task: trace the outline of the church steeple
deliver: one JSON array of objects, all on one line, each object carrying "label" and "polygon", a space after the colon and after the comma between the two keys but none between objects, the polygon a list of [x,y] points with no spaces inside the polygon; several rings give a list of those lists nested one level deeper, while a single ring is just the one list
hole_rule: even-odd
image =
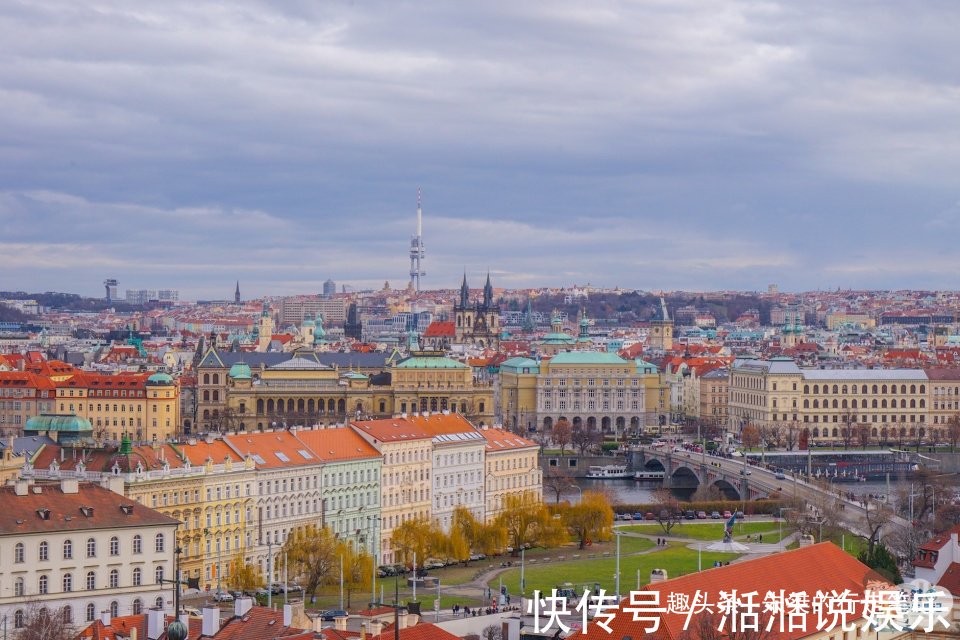
[{"label": "church steeple", "polygon": [[493,288],[491,284],[489,269],[488,272],[486,282],[483,291],[483,304],[484,308],[489,309],[493,306]]},{"label": "church steeple", "polygon": [[466,277],[465,271],[460,291],[460,308],[467,308],[469,305],[469,289]]},{"label": "church steeple", "polygon": [[239,285],[239,281],[237,280],[235,293],[234,300],[236,304],[239,304],[241,301]]}]

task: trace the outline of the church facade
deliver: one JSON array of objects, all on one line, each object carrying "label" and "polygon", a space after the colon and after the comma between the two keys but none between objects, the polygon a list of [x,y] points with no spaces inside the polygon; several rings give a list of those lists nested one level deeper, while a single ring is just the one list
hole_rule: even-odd
[{"label": "church facade", "polygon": [[493,290],[488,273],[481,299],[474,302],[470,301],[470,293],[465,274],[461,286],[459,300],[454,306],[454,344],[471,345],[480,348],[487,348],[499,351],[500,343],[499,306],[495,303]]}]

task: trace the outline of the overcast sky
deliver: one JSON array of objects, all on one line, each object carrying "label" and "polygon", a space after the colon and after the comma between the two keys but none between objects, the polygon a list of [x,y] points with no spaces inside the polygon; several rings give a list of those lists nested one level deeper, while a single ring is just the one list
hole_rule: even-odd
[{"label": "overcast sky", "polygon": [[829,288],[958,288],[960,255],[955,248],[960,217],[960,5],[953,0],[923,2],[814,0],[774,2],[693,0],[506,2],[333,2],[4,0],[0,13],[0,289],[59,290],[102,296],[101,280],[115,276],[125,288],[179,288],[184,298],[231,296],[238,278],[245,297],[318,291],[326,278],[360,287],[406,284],[418,186],[423,189],[426,288],[458,285],[464,267],[477,287],[489,266],[496,286],[521,287],[580,283],[658,290],[760,289],[777,282],[784,291]]}]

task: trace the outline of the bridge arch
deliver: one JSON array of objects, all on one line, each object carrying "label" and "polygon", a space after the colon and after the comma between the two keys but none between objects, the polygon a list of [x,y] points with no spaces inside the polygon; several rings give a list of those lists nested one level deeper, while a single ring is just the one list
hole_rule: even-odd
[{"label": "bridge arch", "polygon": [[719,478],[713,482],[713,486],[720,490],[728,500],[740,500],[741,498],[739,490],[735,486],[725,479]]}]

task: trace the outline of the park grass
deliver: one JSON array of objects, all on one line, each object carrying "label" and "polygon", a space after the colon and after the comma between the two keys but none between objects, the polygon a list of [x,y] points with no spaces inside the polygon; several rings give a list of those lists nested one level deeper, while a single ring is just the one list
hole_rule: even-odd
[{"label": "park grass", "polygon": [[[721,519],[708,522],[695,521],[688,524],[683,522],[673,527],[669,534],[664,534],[663,529],[659,524],[645,524],[624,526],[619,529],[629,532],[655,536],[683,537],[692,540],[714,541],[722,539],[726,521]],[[735,538],[749,534],[761,533],[766,537],[771,534],[770,542],[778,542],[779,536],[777,535],[779,528],[775,522],[752,522],[736,521],[733,534]],[[785,525],[784,530],[785,535],[793,530]]]},{"label": "park grass", "polygon": [[[564,562],[554,564],[526,566],[524,574],[527,594],[536,589],[548,591],[570,582],[579,589],[586,585],[592,587],[596,583],[611,593],[615,588],[615,578],[616,558],[611,557]],[[621,591],[625,592],[635,587],[639,569],[641,585],[648,583],[651,569],[666,569],[669,578],[696,572],[698,565],[698,552],[683,545],[674,545],[654,553],[620,557]],[[488,583],[491,588],[496,588],[501,581],[512,594],[520,593],[520,569],[515,567],[503,573]],[[711,568],[716,561],[727,562],[737,558],[739,554],[709,552],[703,551],[700,558],[702,568]]]}]

